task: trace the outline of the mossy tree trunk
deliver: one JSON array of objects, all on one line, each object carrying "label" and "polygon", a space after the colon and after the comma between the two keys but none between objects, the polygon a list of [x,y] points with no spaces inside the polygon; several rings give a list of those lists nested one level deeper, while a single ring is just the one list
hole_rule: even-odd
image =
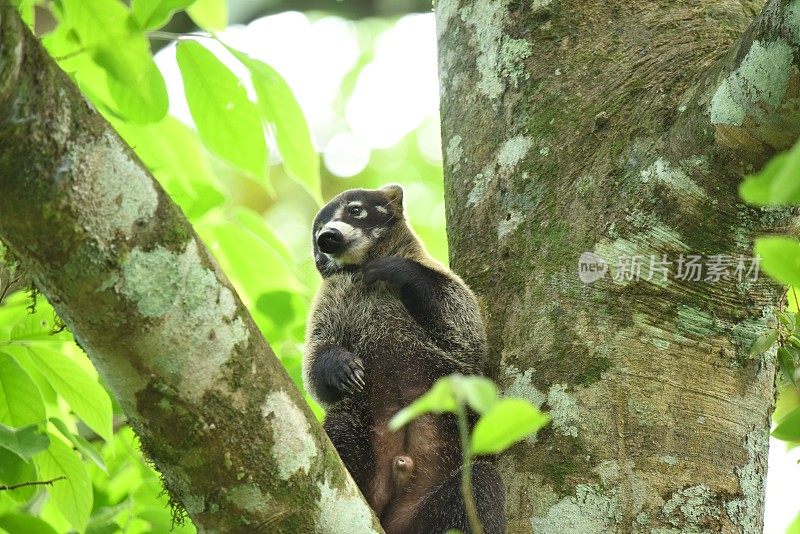
[{"label": "mossy tree trunk", "polygon": [[281,366],[230,285],[180,211],[106,121],[96,113],[21,22],[10,1],[0,0],[0,237],[58,311],[116,396],[149,456],[161,472],[173,499],[181,503],[200,530],[207,532],[323,532],[327,533],[380,532],[380,527],[317,421]]},{"label": "mossy tree trunk", "polygon": [[[453,266],[478,293],[487,315],[492,369],[506,392],[525,396],[550,411],[553,423],[536,438],[515,447],[502,457],[511,533],[700,532],[761,533],[769,422],[774,399],[774,365],[770,358],[749,359],[750,344],[765,329],[781,290],[764,278],[736,272],[739,256],[751,257],[754,237],[786,226],[788,211],[751,209],[738,200],[737,187],[744,175],[796,141],[800,127],[800,2],[716,1],[438,0],[436,4],[448,226]],[[587,284],[578,277],[579,257],[585,252],[595,253],[610,264],[604,278]],[[713,280],[713,255],[724,256],[730,279]],[[703,255],[701,280],[686,272],[691,255]],[[663,262],[668,272],[646,280],[651,257]],[[633,260],[642,264],[640,280],[630,274]]]}]

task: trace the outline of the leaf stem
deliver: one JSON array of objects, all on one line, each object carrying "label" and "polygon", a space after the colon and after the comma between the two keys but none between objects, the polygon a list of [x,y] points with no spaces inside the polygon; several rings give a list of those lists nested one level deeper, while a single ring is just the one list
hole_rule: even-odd
[{"label": "leaf stem", "polygon": [[471,534],[483,534],[483,530],[477,513],[477,509],[471,484],[472,458],[468,425],[465,407],[460,402],[456,412],[462,451],[462,492],[464,499],[466,513],[470,526]]},{"label": "leaf stem", "polygon": [[189,40],[196,38],[206,38],[214,40],[219,40],[213,35],[198,32],[186,33],[177,33],[158,30],[147,32],[147,37],[158,40],[172,41]]},{"label": "leaf stem", "polygon": [[0,491],[13,490],[22,487],[38,485],[45,485],[52,486],[54,482],[61,480],[66,480],[66,476],[61,476],[50,480],[40,481],[31,481],[10,485],[0,485]]}]

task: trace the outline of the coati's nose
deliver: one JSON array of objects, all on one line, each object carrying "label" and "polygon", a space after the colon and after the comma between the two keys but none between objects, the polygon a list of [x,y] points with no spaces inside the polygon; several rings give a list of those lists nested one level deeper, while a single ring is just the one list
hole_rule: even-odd
[{"label": "coati's nose", "polygon": [[340,252],[344,249],[345,241],[343,234],[338,230],[334,228],[329,228],[318,235],[317,240],[318,247],[323,253],[332,254]]}]

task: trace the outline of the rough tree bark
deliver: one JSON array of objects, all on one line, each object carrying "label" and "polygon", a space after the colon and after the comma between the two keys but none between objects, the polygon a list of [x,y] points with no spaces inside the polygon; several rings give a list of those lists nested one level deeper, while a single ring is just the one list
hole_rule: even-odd
[{"label": "rough tree bark", "polygon": [[[780,299],[778,288],[763,277],[756,283],[681,281],[673,262],[668,282],[613,280],[617,258],[668,254],[674,263],[681,254],[751,256],[753,238],[787,224],[788,210],[755,210],[738,201],[737,186],[746,172],[760,168],[771,155],[790,146],[798,138],[800,101],[800,2],[729,0],[524,1],[490,0],[439,0],[436,4],[448,224],[452,264],[481,297],[487,315],[493,370],[507,392],[526,396],[550,411],[554,422],[534,440],[515,447],[500,460],[507,484],[510,533],[600,532],[761,532],[769,421],[773,403],[774,364],[770,359],[748,359],[748,349]],[[578,257],[589,250],[609,260],[610,272],[601,280],[585,285],[578,278]]]},{"label": "rough tree bark", "polygon": [[9,2],[0,0],[0,237],[58,311],[116,396],[175,500],[179,500],[202,532],[381,532],[380,527],[315,418],[281,366],[230,285],[184,217],[129,148],[89,104],[28,31]]}]

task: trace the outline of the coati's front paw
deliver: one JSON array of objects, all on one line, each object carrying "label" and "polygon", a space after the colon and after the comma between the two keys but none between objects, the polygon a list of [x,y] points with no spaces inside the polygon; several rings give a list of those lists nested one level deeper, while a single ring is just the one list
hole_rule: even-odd
[{"label": "coati's front paw", "polygon": [[361,359],[346,350],[342,350],[331,360],[327,375],[327,380],[329,384],[341,392],[352,393],[362,391],[365,385],[364,365]]},{"label": "coati's front paw", "polygon": [[405,280],[408,274],[410,260],[399,256],[388,256],[374,259],[364,264],[361,269],[361,278],[366,285],[370,285],[378,281],[384,281],[394,286],[399,285]]}]

